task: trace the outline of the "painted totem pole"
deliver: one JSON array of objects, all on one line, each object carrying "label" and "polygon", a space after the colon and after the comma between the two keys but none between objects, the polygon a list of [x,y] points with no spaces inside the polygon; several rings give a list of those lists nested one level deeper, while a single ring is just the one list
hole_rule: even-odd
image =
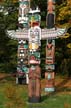
[{"label": "painted totem pole", "polygon": [[29,5],[30,3],[29,4],[30,0],[19,0],[19,15],[18,17],[19,27],[22,29],[30,27],[28,25],[28,14],[30,7]]},{"label": "painted totem pole", "polygon": [[40,43],[41,39],[41,33],[40,22],[41,18],[39,14],[40,12],[40,11],[37,7],[36,10],[34,10],[30,9],[29,14],[29,22],[30,28],[28,34],[29,38],[28,36],[29,41],[28,39],[29,43],[29,82],[28,86],[29,92],[29,102],[36,103],[36,102],[40,102],[41,93],[40,95],[41,88],[39,87],[41,87],[40,82],[41,75],[40,62],[40,51],[41,41]]},{"label": "painted totem pole", "polygon": [[[55,61],[54,63],[55,59],[55,53],[54,55],[55,51],[55,40],[51,38],[48,38],[46,42],[46,63],[45,61],[46,65],[46,70],[45,74],[46,84],[45,90],[46,92],[50,92],[54,91],[54,77],[55,63],[54,65]],[[56,3],[52,0],[48,0],[47,5],[48,5],[47,10],[48,11],[46,19],[47,21],[47,29],[51,30],[49,29],[55,29],[55,11],[54,13],[55,8],[54,3]]]},{"label": "painted totem pole", "polygon": [[60,37],[60,36],[65,34],[66,33],[66,29],[59,28],[55,27],[55,0],[48,0],[47,3],[47,15],[46,19],[47,25],[47,32],[48,30],[46,45],[46,62],[45,60],[46,65],[46,69],[45,76],[46,82],[45,91],[47,92],[51,92],[55,91],[55,87],[53,86],[55,86],[54,81],[55,71],[54,73],[55,67],[55,39]]},{"label": "painted totem pole", "polygon": [[[27,83],[28,85],[28,70],[29,72],[28,65],[28,41],[23,38],[19,38],[18,41],[18,61],[17,72],[16,83],[18,83],[22,84],[22,83],[26,84]],[[28,27],[28,19],[29,5],[29,1],[27,0],[19,0],[19,14],[18,19],[19,25],[18,23],[19,27],[19,31],[21,32],[21,30],[28,29],[29,25]]]},{"label": "painted totem pole", "polygon": [[54,74],[55,66],[54,61],[55,57],[53,56],[55,56],[54,51],[55,53],[55,40],[49,39],[47,39],[46,44],[46,70],[45,74],[46,84],[45,91],[50,92],[54,91]]}]

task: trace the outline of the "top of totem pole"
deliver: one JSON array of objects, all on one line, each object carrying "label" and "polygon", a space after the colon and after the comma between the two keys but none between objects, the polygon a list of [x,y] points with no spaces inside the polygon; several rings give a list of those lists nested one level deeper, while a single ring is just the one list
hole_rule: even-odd
[{"label": "top of totem pole", "polygon": [[47,0],[47,2],[51,2],[55,3],[55,0]]},{"label": "top of totem pole", "polygon": [[[37,22],[35,23],[39,22],[38,26],[40,27],[40,21],[41,17],[40,19],[40,13],[39,15],[40,11],[38,8],[38,7],[35,9],[28,8],[31,6],[27,6],[27,5],[26,3],[26,7],[29,11],[28,12],[28,17],[27,15],[27,11],[28,10],[22,9],[22,14],[21,12],[18,14],[21,14],[18,19],[19,23],[23,25],[23,28],[21,29],[15,30],[17,31],[13,30],[7,30],[7,34],[8,34],[10,38],[15,39],[19,40],[17,39],[23,39],[28,40],[28,36],[29,38],[28,33],[28,28],[25,27],[28,26],[28,22],[30,24]],[[54,7],[55,1],[56,0],[47,0],[47,14],[46,18],[47,28],[41,29],[41,39],[43,40],[50,39],[54,39],[62,37],[64,34],[65,36],[65,34],[67,30],[66,28],[61,28],[55,27],[55,10],[54,12],[55,8],[55,5]],[[25,1],[26,1],[30,2],[30,0],[19,0],[19,1],[23,2],[23,6]],[[26,15],[25,17],[24,13],[25,11]],[[23,8],[22,6],[21,8]],[[30,25],[29,27],[31,27]]]},{"label": "top of totem pole", "polygon": [[19,28],[23,29],[24,28],[28,28],[29,24],[28,26],[28,19],[29,21],[28,17],[29,7],[30,2],[29,4],[29,0],[19,0],[19,10],[18,23]]},{"label": "top of totem pole", "polygon": [[[45,39],[48,39],[46,38],[51,39],[49,38],[55,39],[60,37],[66,33],[66,28],[62,29],[64,28],[59,28],[55,26],[55,0],[47,0],[47,11],[46,22],[47,26],[46,24],[47,28],[48,29],[44,29],[42,32],[42,34],[43,34]],[[46,37],[46,35],[47,35],[47,36]]]}]

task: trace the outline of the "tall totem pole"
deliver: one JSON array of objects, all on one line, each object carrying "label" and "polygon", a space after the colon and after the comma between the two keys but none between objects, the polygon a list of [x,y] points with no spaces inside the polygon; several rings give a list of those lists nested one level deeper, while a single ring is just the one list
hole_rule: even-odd
[{"label": "tall totem pole", "polygon": [[[45,91],[50,92],[54,91],[54,77],[55,63],[55,40],[53,38],[49,37],[48,39],[47,37],[46,44],[46,62],[45,60],[46,66],[46,70],[45,74],[46,84]],[[46,16],[47,29],[51,30],[55,30],[55,14],[54,9],[55,11],[55,5],[54,7],[55,2],[52,0],[48,0],[47,5],[48,6],[47,9],[47,18]]]},{"label": "tall totem pole", "polygon": [[7,32],[10,38],[11,36],[12,39],[16,39],[18,42],[18,47],[17,62],[17,70],[16,81],[17,85],[19,82],[20,84],[24,83],[28,83],[28,74],[29,70],[28,65],[28,39],[27,41],[28,37],[28,30],[29,26],[28,21],[29,23],[28,14],[30,7],[30,0],[19,0],[19,8],[18,23],[18,29],[16,30],[7,30]]},{"label": "tall totem pole", "polygon": [[39,14],[40,12],[41,11],[37,8],[34,10],[30,9],[29,14],[29,22],[30,28],[28,34],[29,38],[28,36],[29,41],[28,39],[29,43],[29,62],[28,60],[29,64],[29,82],[28,86],[29,92],[29,102],[36,102],[34,103],[39,102],[40,102],[40,96],[41,98],[40,94],[40,90],[41,92],[40,87],[40,79],[41,75],[40,62],[40,51],[41,41],[40,43],[41,39],[41,35],[40,22],[41,18]]},{"label": "tall totem pole", "polygon": [[[28,70],[29,72],[28,65],[28,41],[23,38],[19,38],[18,41],[18,61],[17,72],[16,83],[22,83],[20,84],[24,83],[28,83]],[[29,28],[28,21],[29,21],[28,17],[29,7],[29,0],[19,0],[19,14],[18,19],[19,25],[18,23],[19,27],[19,32],[22,32],[22,30],[25,30]]]},{"label": "tall totem pole", "polygon": [[55,91],[55,87],[53,86],[55,86],[54,81],[55,71],[54,73],[55,69],[55,39],[60,37],[60,36],[65,34],[66,30],[67,29],[63,29],[55,27],[55,0],[47,0],[47,15],[46,20],[47,28],[46,32],[47,30],[48,34],[46,33],[47,34],[46,47],[46,62],[45,60],[46,67],[45,65],[46,69],[45,76],[46,81],[45,90],[47,92],[51,92]]}]

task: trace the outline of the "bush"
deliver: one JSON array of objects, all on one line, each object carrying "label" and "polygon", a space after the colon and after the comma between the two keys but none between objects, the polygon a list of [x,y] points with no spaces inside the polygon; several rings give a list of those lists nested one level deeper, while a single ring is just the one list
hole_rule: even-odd
[{"label": "bush", "polygon": [[16,87],[14,85],[10,85],[8,83],[5,89],[5,95],[8,101],[6,102],[5,107],[8,108],[22,108],[23,105],[24,107],[24,103],[21,97],[18,93]]}]

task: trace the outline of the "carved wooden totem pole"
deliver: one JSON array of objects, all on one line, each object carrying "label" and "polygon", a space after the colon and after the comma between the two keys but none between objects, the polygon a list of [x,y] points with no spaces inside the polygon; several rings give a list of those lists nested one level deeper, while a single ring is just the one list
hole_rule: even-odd
[{"label": "carved wooden totem pole", "polygon": [[28,86],[29,94],[29,102],[36,103],[36,102],[40,102],[41,94],[40,93],[41,89],[40,80],[41,76],[40,61],[40,48],[41,42],[40,44],[41,36],[40,22],[40,18],[41,19],[39,14],[40,12],[41,11],[37,8],[34,10],[30,9],[29,14],[29,22],[30,28],[28,34],[29,38],[28,36],[29,40],[29,82]]},{"label": "carved wooden totem pole", "polygon": [[[28,64],[28,41],[23,38],[19,37],[18,42],[18,61],[17,72],[16,83],[18,83],[23,84],[21,83],[26,84],[27,83],[28,85],[28,71],[29,73]],[[19,0],[19,11],[18,22],[19,22],[18,26],[19,30],[19,35],[21,31],[22,33],[22,30],[24,30],[28,29],[28,25],[29,27],[28,23],[28,19],[29,5],[29,1],[27,0]]]},{"label": "carved wooden totem pole", "polygon": [[45,91],[52,92],[50,91],[54,91],[54,72],[55,66],[54,62],[55,56],[54,58],[55,54],[54,55],[55,51],[55,40],[49,39],[47,39],[46,46],[46,73],[45,71],[46,84]]},{"label": "carved wooden totem pole", "polygon": [[[46,70],[45,74],[46,84],[45,90],[46,92],[50,92],[54,91],[54,76],[55,64],[54,60],[55,62],[55,40],[53,38],[49,37],[46,42]],[[47,10],[48,11],[46,19],[47,19],[47,29],[51,30],[49,29],[55,29],[55,16],[54,9],[55,11],[54,7],[55,9],[54,4],[55,2],[51,0],[48,0],[47,5],[48,5]],[[51,35],[53,35],[52,33]]]}]

